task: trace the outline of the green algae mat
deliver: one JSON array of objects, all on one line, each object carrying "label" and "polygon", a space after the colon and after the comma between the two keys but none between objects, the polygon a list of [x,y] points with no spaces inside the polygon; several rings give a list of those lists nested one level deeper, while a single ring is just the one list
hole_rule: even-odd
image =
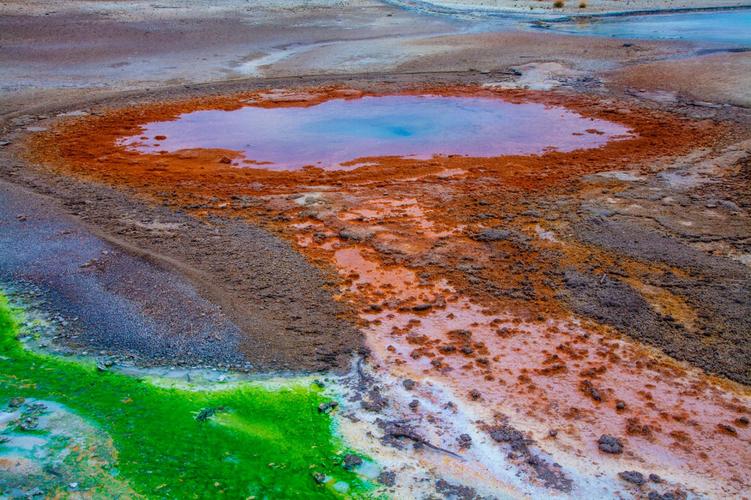
[{"label": "green algae mat", "polygon": [[[17,339],[23,311],[10,307],[6,298],[0,295],[0,408],[5,421],[0,423],[0,496],[22,486],[12,484],[23,471],[8,472],[9,463],[26,464],[12,448],[13,439],[24,444],[55,435],[49,442],[51,451],[69,450],[56,456],[61,469],[78,468],[81,482],[40,485],[35,494],[69,496],[72,489],[89,495],[157,498],[313,498],[366,496],[371,486],[341,464],[346,450],[333,434],[331,417],[318,413],[318,405],[325,400],[317,387],[299,384],[275,390],[247,383],[231,389],[200,391],[161,387],[130,375],[98,370],[93,362],[85,363],[26,350]],[[36,425],[50,405],[64,409],[102,436],[97,447],[86,440],[54,430],[55,421],[40,429]],[[36,471],[30,462],[26,476],[55,477],[55,471]]]}]

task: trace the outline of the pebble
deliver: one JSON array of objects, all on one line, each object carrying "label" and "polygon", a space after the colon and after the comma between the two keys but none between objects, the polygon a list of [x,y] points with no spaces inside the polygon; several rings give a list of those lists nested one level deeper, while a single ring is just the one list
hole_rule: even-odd
[{"label": "pebble", "polygon": [[643,485],[646,481],[642,473],[635,471],[625,471],[619,473],[619,477],[625,481],[638,485]]},{"label": "pebble", "polygon": [[414,380],[408,379],[406,379],[402,381],[402,383],[403,387],[408,390],[412,390],[415,387],[416,383]]},{"label": "pebble", "polygon": [[621,441],[617,438],[610,435],[604,435],[599,438],[598,442],[598,446],[600,450],[606,453],[613,454],[621,454],[623,451],[623,445]]},{"label": "pebble", "polygon": [[353,454],[346,454],[343,461],[343,466],[347,469],[352,469],[362,465],[363,461],[361,457]]},{"label": "pebble", "polygon": [[460,448],[468,448],[471,446],[472,442],[472,437],[467,434],[461,434],[461,435],[457,437],[457,441],[459,444]]}]

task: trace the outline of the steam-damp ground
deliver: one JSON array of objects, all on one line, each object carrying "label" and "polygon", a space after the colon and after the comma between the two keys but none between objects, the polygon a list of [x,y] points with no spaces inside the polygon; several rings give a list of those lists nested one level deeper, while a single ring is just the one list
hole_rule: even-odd
[{"label": "steam-damp ground", "polygon": [[[59,2],[7,3],[4,18],[2,134],[0,138],[0,360],[0,489],[4,495],[276,498],[322,496],[416,498],[619,497],[634,498],[741,497],[749,489],[751,278],[749,200],[751,118],[743,36],[676,38],[644,35],[654,18],[618,18],[578,22],[560,19],[504,17],[506,4],[480,7],[449,2],[263,3],[250,9],[229,0],[213,5]],[[170,43],[177,31],[196,43]],[[70,22],[89,27],[72,35]],[[62,32],[54,42],[38,33]],[[591,12],[613,9],[605,1]]]}]

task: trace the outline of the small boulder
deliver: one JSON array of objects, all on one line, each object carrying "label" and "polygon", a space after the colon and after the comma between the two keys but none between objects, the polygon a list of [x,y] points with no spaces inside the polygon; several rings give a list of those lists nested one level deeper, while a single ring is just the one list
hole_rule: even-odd
[{"label": "small boulder", "polygon": [[623,445],[620,439],[617,438],[610,435],[602,435],[598,440],[598,446],[600,450],[606,453],[613,454],[621,454],[623,451]]},{"label": "small boulder", "polygon": [[363,464],[362,458],[356,455],[352,454],[348,454],[344,456],[343,465],[345,469],[351,470]]},{"label": "small boulder", "polygon": [[473,240],[485,242],[500,241],[509,239],[512,234],[510,231],[501,229],[489,228],[491,229],[484,229],[473,235]]},{"label": "small boulder", "polygon": [[642,473],[635,471],[625,471],[619,473],[619,477],[625,481],[638,485],[645,484],[646,480]]}]

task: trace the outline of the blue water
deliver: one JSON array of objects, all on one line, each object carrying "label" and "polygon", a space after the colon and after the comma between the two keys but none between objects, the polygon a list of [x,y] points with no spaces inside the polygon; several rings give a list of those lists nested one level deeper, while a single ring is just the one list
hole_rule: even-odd
[{"label": "blue water", "polygon": [[576,34],[623,38],[667,40],[676,40],[722,44],[738,47],[751,47],[751,10],[736,10],[643,15],[582,18],[564,22],[553,22],[545,26],[554,31]]},{"label": "blue water", "polygon": [[[489,157],[513,154],[533,154],[553,150],[567,151],[598,147],[614,137],[629,133],[626,127],[602,120],[587,118],[565,108],[533,103],[511,103],[498,98],[419,96],[385,96],[354,99],[335,99],[311,106],[268,108],[248,106],[233,111],[213,110],[188,113],[173,121],[147,124],[139,137],[125,138],[122,143],[144,152],[166,151],[171,152],[189,149],[224,149],[242,152],[247,165],[276,170],[301,168],[309,165],[332,169],[355,167],[349,163],[367,162],[368,157],[391,156],[421,158],[453,154],[475,157]],[[158,141],[155,136],[167,136]]]}]

